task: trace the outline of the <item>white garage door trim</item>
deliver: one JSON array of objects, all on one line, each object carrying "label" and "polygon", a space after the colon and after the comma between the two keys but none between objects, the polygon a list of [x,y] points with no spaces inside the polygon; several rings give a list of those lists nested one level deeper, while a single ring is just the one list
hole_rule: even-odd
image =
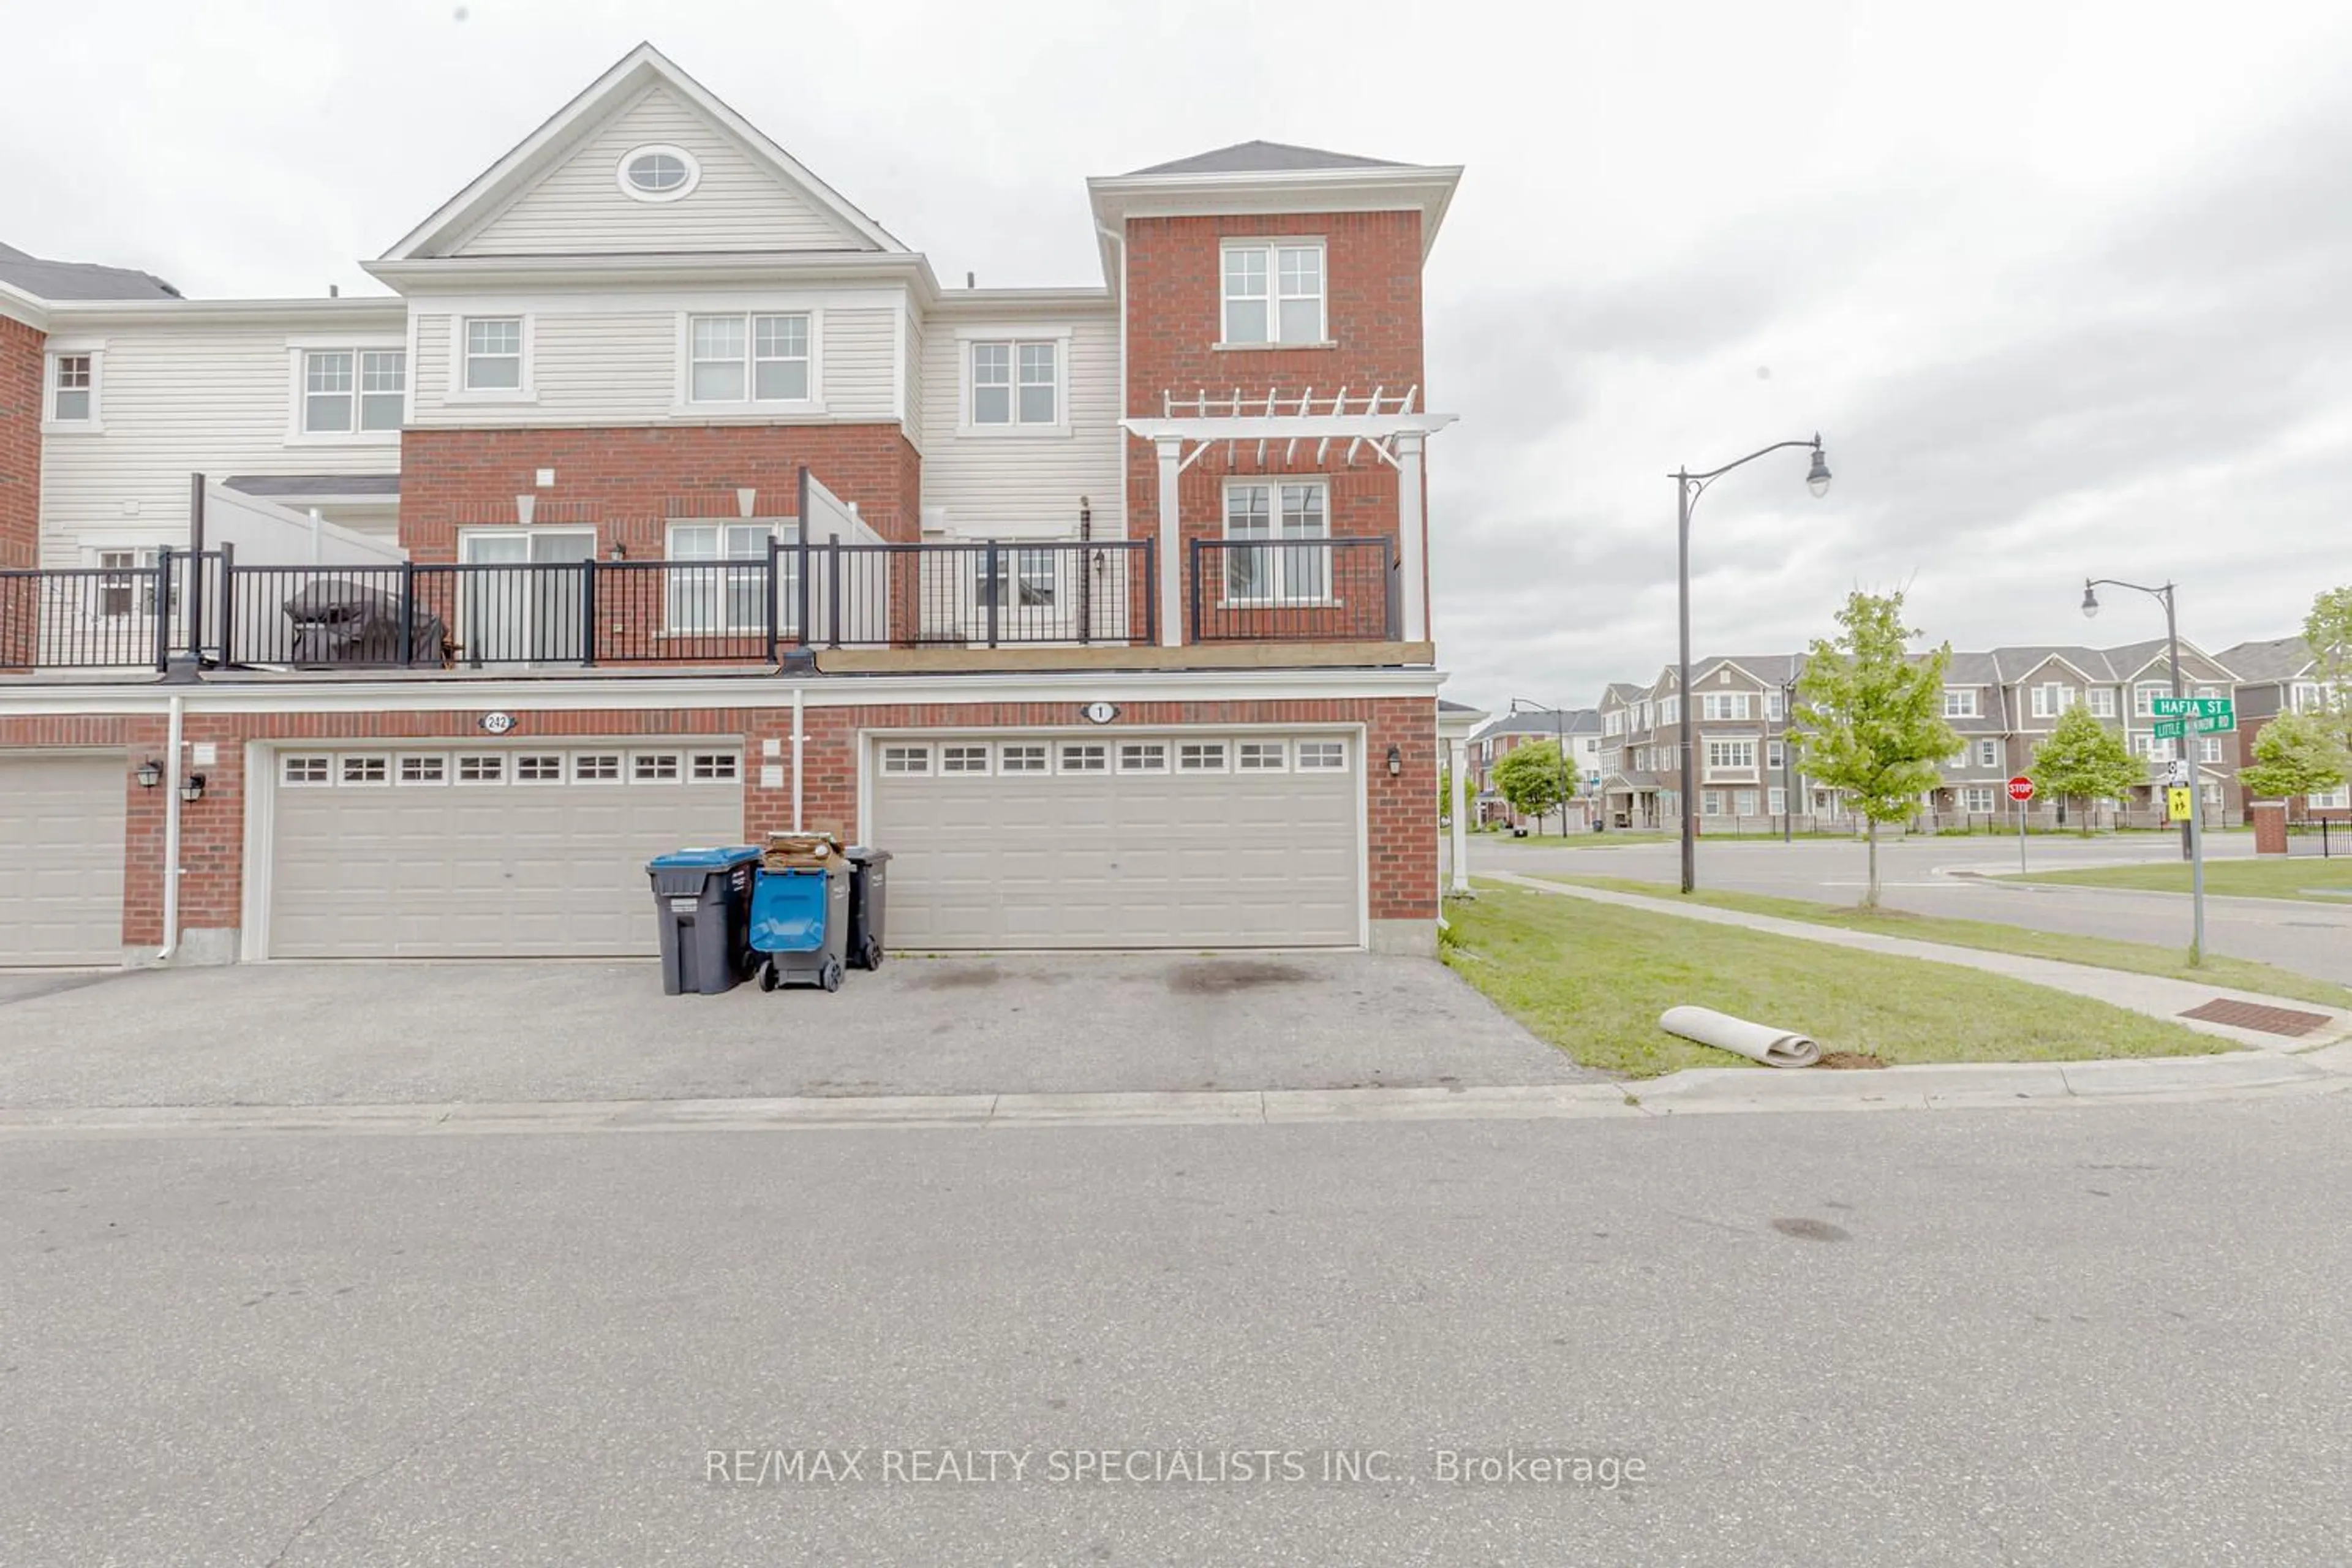
[{"label": "white garage door trim", "polygon": [[[77,944],[35,950],[13,946],[0,947],[0,966],[94,967],[121,964],[124,960],[122,935],[128,804],[125,795],[127,752],[118,748],[33,748],[0,752],[0,811],[21,812],[23,803],[11,784],[21,786],[23,777],[11,781],[11,768],[81,764],[90,776],[68,789],[71,800],[92,805],[89,833],[63,845],[45,837],[44,842],[77,861],[86,854],[98,858],[86,871],[68,870],[77,890],[70,899]],[[0,891],[17,909],[26,908],[36,895],[13,885]]]},{"label": "white garage door trim", "polygon": [[1367,727],[1361,723],[1296,723],[1259,722],[1195,725],[1023,726],[964,729],[903,726],[861,730],[857,748],[857,820],[863,831],[879,826],[877,847],[889,849],[887,823],[877,823],[876,797],[882,746],[889,742],[953,743],[963,737],[993,744],[1034,739],[1050,744],[1075,738],[1115,745],[1121,741],[1229,739],[1237,742],[1254,737],[1296,740],[1336,739],[1346,742],[1349,771],[1353,774],[1353,851],[1355,887],[1355,946],[1370,946],[1370,886],[1369,840],[1369,798],[1374,767],[1385,764],[1371,755]]},{"label": "white garage door trim", "polygon": [[[465,737],[330,738],[249,742],[246,749],[247,773],[241,957],[246,962],[265,962],[273,956],[280,802],[289,758],[328,758],[338,770],[344,756],[386,758],[387,776],[383,784],[332,784],[337,789],[395,790],[403,787],[497,788],[509,780],[521,784],[515,759],[534,754],[558,754],[566,760],[565,788],[597,788],[597,784],[572,781],[569,763],[575,753],[617,753],[627,772],[635,753],[677,756],[678,783],[726,784],[738,816],[722,837],[725,842],[739,842],[745,763],[741,736],[613,735],[562,735],[488,742]],[[404,757],[443,758],[450,780],[402,786],[388,776]],[[499,784],[472,784],[457,782],[462,758],[491,755],[505,759]],[[692,753],[724,754],[731,763],[730,777],[696,781],[691,777]],[[653,929],[648,903],[646,928],[650,947]]]}]

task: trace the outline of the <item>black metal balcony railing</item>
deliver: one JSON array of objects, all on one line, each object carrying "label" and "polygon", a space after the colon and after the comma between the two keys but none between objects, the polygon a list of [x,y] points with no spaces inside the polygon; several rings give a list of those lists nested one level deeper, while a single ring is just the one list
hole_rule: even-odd
[{"label": "black metal balcony railing", "polygon": [[1195,539],[1191,541],[1188,563],[1189,614],[1193,641],[1292,641],[1397,640],[1401,620],[1395,540],[1384,537],[1324,539]]},{"label": "black metal balcony railing", "polygon": [[[762,554],[740,559],[247,566],[227,548],[196,556],[164,549],[149,562],[65,570],[0,572],[0,669],[166,668],[175,657],[230,668],[432,669],[524,666],[770,664],[793,648],[1131,645],[1160,641],[1160,555],[1153,540],[928,543],[772,542]],[[1400,576],[1392,539],[1327,540],[1193,540],[1186,559],[1186,641],[1396,640]]]}]

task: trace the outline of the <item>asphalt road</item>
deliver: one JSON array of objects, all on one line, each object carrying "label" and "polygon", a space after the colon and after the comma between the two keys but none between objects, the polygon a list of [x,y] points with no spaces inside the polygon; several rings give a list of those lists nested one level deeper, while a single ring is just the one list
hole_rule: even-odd
[{"label": "asphalt road", "polygon": [[[1951,872],[2015,873],[2019,865],[2016,840],[1986,837],[1905,839],[1880,847],[1884,903],[1922,914],[1998,921],[2037,930],[2119,939],[2186,950],[2192,931],[2189,901],[2185,896],[1984,880]],[[2326,979],[2352,984],[2352,908],[2283,900],[2208,898],[2208,949],[2219,953],[2271,963]],[[1701,888],[1755,892],[1841,903],[1858,901],[1866,881],[1865,848],[1858,840],[1801,840],[1792,845],[1754,841],[1700,843],[1698,874]],[[1679,883],[1679,848],[1671,839],[1598,847],[1481,836],[1471,839],[1470,865],[1531,874],[1556,872]],[[2159,860],[2177,856],[2177,841],[2137,834],[2123,840],[2034,837],[2027,849],[2030,868]],[[2237,834],[2210,838],[2207,850],[2215,858],[2251,857],[2251,836]]]},{"label": "asphalt road", "polygon": [[2339,1564],[2352,1531],[2352,1096],[2193,1106],[1595,1121],[572,1135],[10,1136],[0,1152],[0,1555],[20,1563],[1363,1564]]}]

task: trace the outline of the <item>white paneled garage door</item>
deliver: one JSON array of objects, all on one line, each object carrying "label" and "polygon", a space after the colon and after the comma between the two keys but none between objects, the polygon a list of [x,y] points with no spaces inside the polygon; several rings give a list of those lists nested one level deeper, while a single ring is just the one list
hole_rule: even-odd
[{"label": "white paneled garage door", "polygon": [[887,913],[889,945],[908,949],[1358,945],[1362,939],[1361,762],[1355,736],[1178,732],[1024,738],[1004,733],[927,740],[877,739],[869,749],[874,844],[892,851]]},{"label": "white paneled garage door", "polygon": [[0,964],[58,965],[119,963],[122,958],[121,926],[125,818],[125,764],[121,757],[0,755]]},{"label": "white paneled garage door", "polygon": [[675,847],[740,842],[744,793],[736,747],[570,742],[561,748],[285,752],[277,758],[269,859],[268,953],[277,957],[633,956],[655,953],[657,942],[645,862]]}]

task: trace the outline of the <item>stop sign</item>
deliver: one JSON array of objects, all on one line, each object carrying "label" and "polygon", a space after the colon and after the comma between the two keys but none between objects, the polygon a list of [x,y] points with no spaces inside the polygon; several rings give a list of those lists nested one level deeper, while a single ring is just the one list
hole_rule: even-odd
[{"label": "stop sign", "polygon": [[2011,799],[2022,803],[2030,801],[2035,794],[2035,786],[2031,779],[2022,774],[2011,778],[2008,783],[2007,789]]}]

